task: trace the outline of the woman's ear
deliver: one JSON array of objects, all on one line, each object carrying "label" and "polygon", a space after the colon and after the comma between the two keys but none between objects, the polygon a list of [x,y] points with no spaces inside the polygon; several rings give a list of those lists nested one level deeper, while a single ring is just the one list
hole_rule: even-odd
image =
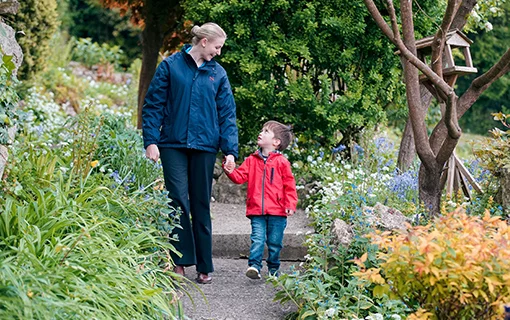
[{"label": "woman's ear", "polygon": [[207,43],[207,38],[204,38],[200,40],[200,41],[202,48],[205,48]]}]

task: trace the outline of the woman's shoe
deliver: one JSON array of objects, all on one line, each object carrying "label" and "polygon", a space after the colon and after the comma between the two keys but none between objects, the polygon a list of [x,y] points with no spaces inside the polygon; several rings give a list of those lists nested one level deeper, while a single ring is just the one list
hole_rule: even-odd
[{"label": "woman's shoe", "polygon": [[185,270],[183,266],[176,265],[173,270],[173,272],[182,276],[185,276]]},{"label": "woman's shoe", "polygon": [[207,284],[211,283],[212,279],[212,277],[205,273],[198,273],[198,275],[196,281],[201,284]]}]

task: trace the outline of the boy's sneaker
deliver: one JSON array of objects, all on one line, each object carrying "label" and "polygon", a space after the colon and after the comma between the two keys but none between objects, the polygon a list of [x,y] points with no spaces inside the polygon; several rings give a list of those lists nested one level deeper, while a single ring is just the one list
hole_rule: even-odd
[{"label": "boy's sneaker", "polygon": [[245,274],[248,278],[256,280],[261,279],[261,276],[259,270],[254,267],[248,267],[248,268]]},{"label": "boy's sneaker", "polygon": [[269,270],[268,272],[269,276],[279,277],[279,270],[277,269],[275,270]]}]

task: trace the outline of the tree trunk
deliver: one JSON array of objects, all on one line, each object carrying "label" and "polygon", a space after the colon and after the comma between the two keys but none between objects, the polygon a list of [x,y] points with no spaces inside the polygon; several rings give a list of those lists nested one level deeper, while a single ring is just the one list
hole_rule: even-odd
[{"label": "tree trunk", "polygon": [[397,166],[401,173],[407,171],[410,167],[415,158],[416,151],[413,131],[412,124],[410,118],[408,118],[405,127],[401,141],[399,150]]},{"label": "tree trunk", "polygon": [[[413,130],[410,118],[408,118],[403,134],[399,150],[397,166],[401,172],[407,171],[410,167],[415,158],[416,153],[414,137]],[[428,89],[424,85],[420,85],[420,91],[422,108],[421,111],[424,117],[425,116],[432,100],[432,95]]]},{"label": "tree trunk", "polygon": [[163,34],[157,18],[153,19],[150,14],[145,21],[146,25],[142,33],[142,64],[140,74],[138,94],[138,101],[137,128],[142,129],[142,110],[145,97],[152,79],[155,73],[160,49],[163,42]]},{"label": "tree trunk", "polygon": [[419,173],[419,196],[420,200],[424,202],[424,205],[429,214],[430,217],[437,216],[440,212],[440,204],[442,192],[442,189],[440,185],[440,180],[442,169],[442,167],[438,166],[432,166],[429,170],[421,163]]}]

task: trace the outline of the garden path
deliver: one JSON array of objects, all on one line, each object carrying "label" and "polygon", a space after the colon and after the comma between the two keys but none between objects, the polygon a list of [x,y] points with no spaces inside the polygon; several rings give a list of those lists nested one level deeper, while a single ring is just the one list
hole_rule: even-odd
[{"label": "garden path", "polygon": [[[215,270],[212,283],[204,285],[199,285],[193,280],[196,276],[194,267],[186,268],[186,278],[190,281],[185,284],[184,290],[191,296],[189,298],[184,292],[181,298],[184,308],[184,313],[189,319],[200,320],[282,320],[290,313],[297,310],[294,304],[287,303],[283,305],[273,301],[276,290],[273,285],[265,282],[266,274],[262,272],[263,280],[251,280],[244,275],[247,265],[247,259],[220,259],[214,258]],[[281,272],[288,272],[291,266],[300,262],[282,262]],[[198,289],[202,290],[203,294]]]},{"label": "garden path", "polygon": [[[226,204],[214,202],[211,205],[211,210],[213,229],[213,257],[215,270],[212,283],[198,286],[194,280],[196,276],[195,267],[186,268],[186,277],[189,281],[185,283],[184,291],[188,292],[189,298],[183,291],[181,299],[183,303],[185,314],[190,320],[282,320],[290,313],[296,310],[296,306],[289,303],[282,305],[278,302],[273,301],[276,290],[271,283],[266,283],[267,269],[264,265],[262,272],[263,280],[251,280],[245,276],[250,243],[250,222],[245,216],[245,205],[233,204]],[[281,255],[281,272],[288,272],[293,265],[298,265],[306,253],[306,248],[302,246],[306,233],[313,230],[309,225],[304,211],[298,210],[295,215],[289,218],[284,237],[284,248]]]}]

